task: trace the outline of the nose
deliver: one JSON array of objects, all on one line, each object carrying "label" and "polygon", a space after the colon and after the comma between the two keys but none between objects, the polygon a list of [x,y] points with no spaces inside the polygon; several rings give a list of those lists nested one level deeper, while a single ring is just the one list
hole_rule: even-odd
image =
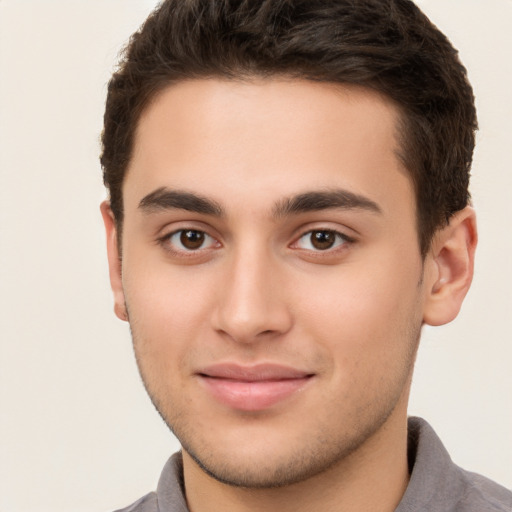
[{"label": "nose", "polygon": [[216,304],[213,316],[213,326],[216,331],[223,333],[235,341],[241,343],[253,343],[263,339],[268,340],[276,338],[288,331],[292,325],[292,317],[290,308],[285,298],[283,276],[278,264],[270,254],[265,254],[264,250],[260,251],[240,250],[226,266],[226,270],[223,274],[223,282],[219,287]]}]

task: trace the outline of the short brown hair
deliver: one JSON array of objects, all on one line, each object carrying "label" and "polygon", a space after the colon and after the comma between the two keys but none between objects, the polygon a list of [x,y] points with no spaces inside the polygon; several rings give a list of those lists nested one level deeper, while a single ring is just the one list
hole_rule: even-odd
[{"label": "short brown hair", "polygon": [[464,208],[469,202],[468,184],[477,124],[473,93],[466,72],[450,42],[411,0],[165,0],[151,14],[138,32],[132,36],[109,83],[102,139],[103,148],[101,158],[105,185],[109,189],[111,206],[120,232],[123,218],[122,183],[132,154],[137,123],[144,109],[157,93],[172,84],[187,79],[218,77],[230,79],[246,79],[279,75],[324,82],[355,84],[377,90],[393,100],[401,112],[400,139],[400,155],[413,180],[416,192],[418,232],[421,253],[425,256],[435,231],[446,224],[454,212]]}]

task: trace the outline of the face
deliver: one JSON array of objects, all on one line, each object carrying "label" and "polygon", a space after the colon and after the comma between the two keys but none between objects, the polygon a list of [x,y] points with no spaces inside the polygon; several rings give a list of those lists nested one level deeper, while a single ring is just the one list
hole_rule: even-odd
[{"label": "face", "polygon": [[389,423],[405,421],[408,388],[423,317],[425,298],[424,266],[419,252],[413,186],[397,155],[397,110],[378,94],[362,89],[292,80],[271,80],[246,83],[213,80],[188,81],[171,87],[158,96],[140,119],[134,153],[123,187],[125,213],[122,237],[122,273],[116,293],[118,315],[129,318],[138,365],[147,389],[157,409],[184,446],[185,454],[218,479],[235,485],[262,487],[300,481],[344,461],[379,436]]}]

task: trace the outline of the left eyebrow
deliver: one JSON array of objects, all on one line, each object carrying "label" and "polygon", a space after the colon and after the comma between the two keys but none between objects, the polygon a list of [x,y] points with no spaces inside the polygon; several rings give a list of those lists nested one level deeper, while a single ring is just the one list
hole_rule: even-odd
[{"label": "left eyebrow", "polygon": [[382,210],[377,203],[365,197],[343,189],[334,189],[336,190],[318,191],[313,191],[300,194],[279,201],[275,206],[273,210],[273,216],[277,218],[290,215],[330,209],[342,209],[346,210],[357,209],[365,210],[374,213],[382,214]]}]

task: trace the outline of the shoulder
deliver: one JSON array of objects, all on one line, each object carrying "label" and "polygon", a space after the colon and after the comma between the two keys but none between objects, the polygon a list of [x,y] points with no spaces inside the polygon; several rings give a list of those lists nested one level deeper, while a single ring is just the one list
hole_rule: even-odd
[{"label": "shoulder", "polygon": [[512,491],[481,475],[459,469],[461,475],[461,479],[464,483],[464,492],[458,503],[457,512],[475,512],[484,510],[491,512],[512,512]]},{"label": "shoulder", "polygon": [[441,512],[512,512],[512,491],[480,475],[464,470],[453,463],[448,453],[440,440],[428,423],[419,418],[410,418],[408,426],[409,439],[408,450],[410,470],[410,481],[402,500],[395,512]]},{"label": "shoulder", "polygon": [[153,492],[152,492],[141,498],[131,505],[125,508],[118,510],[114,512],[158,512],[157,495]]}]

